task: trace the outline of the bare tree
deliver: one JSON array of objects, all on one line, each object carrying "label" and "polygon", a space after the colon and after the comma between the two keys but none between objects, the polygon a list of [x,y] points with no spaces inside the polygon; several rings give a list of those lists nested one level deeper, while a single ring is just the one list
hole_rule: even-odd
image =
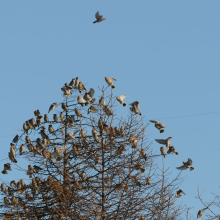
[{"label": "bare tree", "polygon": [[[110,219],[114,220],[119,219],[180,219],[184,207],[175,205],[175,194],[180,180],[178,175],[174,180],[169,180],[167,171],[163,168],[159,170],[154,158],[160,156],[155,154],[146,136],[146,128],[148,124],[144,125],[142,116],[139,109],[139,102],[132,102],[131,112],[128,116],[119,118],[117,114],[117,104],[122,104],[119,108],[126,107],[123,96],[115,98],[110,87],[100,89],[100,98],[98,103],[94,97],[94,88],[87,91],[83,83],[78,81],[78,77],[61,88],[64,98],[62,103],[54,103],[50,106],[48,114],[42,116],[39,110],[34,111],[35,117],[26,121],[23,126],[23,133],[14,138],[10,148],[9,157],[12,163],[5,164],[2,174],[9,172],[16,162],[22,159],[28,160],[27,167],[18,168],[27,174],[27,181],[22,179],[17,182],[3,183],[0,188],[4,197],[1,206],[1,212],[8,219],[42,219],[100,219],[105,220]],[[108,85],[114,88],[113,83],[114,79],[106,77]],[[56,111],[53,117],[49,117],[52,111]],[[117,102],[120,97],[121,101]]]}]

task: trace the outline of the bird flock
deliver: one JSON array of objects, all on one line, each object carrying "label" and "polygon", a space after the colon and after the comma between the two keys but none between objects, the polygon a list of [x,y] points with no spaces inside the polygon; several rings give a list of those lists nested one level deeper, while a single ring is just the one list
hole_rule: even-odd
[{"label": "bird flock", "polygon": [[[65,83],[61,89],[64,96],[68,97],[72,94],[72,90],[75,89],[81,93],[85,91],[84,96],[77,96],[77,103],[81,106],[91,105],[88,109],[87,115],[98,112],[97,105],[101,106],[106,115],[110,116],[114,114],[105,103],[104,96],[100,97],[98,104],[96,104],[96,98],[94,98],[95,90],[91,87],[88,93],[84,84],[77,77],[72,79],[70,83]],[[41,125],[39,134],[42,136],[43,141],[39,138],[36,139],[36,145],[32,145],[28,135],[25,138],[25,140],[28,150],[36,155],[42,155],[46,158],[51,160],[54,156],[58,161],[62,159],[61,154],[66,150],[67,146],[65,145],[58,149],[59,148],[54,147],[54,152],[52,153],[44,147],[52,142],[46,133],[46,128]],[[42,118],[40,111],[36,110],[34,112],[36,119],[32,118],[23,124],[23,130],[27,135],[28,131],[38,127],[42,124],[44,118],[44,123],[51,123],[46,113]],[[168,137],[167,139],[155,139],[156,142],[166,146],[167,152],[163,146],[160,147],[161,155],[165,158],[167,154],[174,153],[179,155],[175,148],[170,143],[172,137]],[[8,157],[12,163],[18,163],[15,157],[17,148],[15,144],[19,142],[19,135],[16,135],[12,141]],[[59,117],[62,123],[66,122],[68,125],[72,125],[80,120],[75,120],[74,116],[68,116],[66,119],[61,111],[58,119],[57,114],[53,114],[53,121],[58,123]],[[141,104],[137,101],[131,103],[129,108],[131,112],[137,115],[142,115],[139,109]],[[190,171],[195,170],[192,166],[192,161],[189,157],[186,163],[184,160],[182,166],[176,167],[180,171],[190,169]],[[37,173],[43,169],[35,165],[34,166],[28,165],[27,174],[31,178],[33,173]],[[10,182],[10,187],[16,186],[19,191],[25,188],[25,181],[22,179],[16,183],[14,180]],[[160,133],[164,133],[165,125],[159,121],[150,120],[160,132]],[[112,83],[118,80],[109,77],[105,77],[106,84],[113,89],[117,88]],[[116,96],[116,100],[124,107],[128,105],[123,101],[127,97],[126,95]],[[97,23],[106,20],[97,10],[95,16],[96,20],[92,23]],[[138,140],[140,139],[131,134],[129,141],[135,148]],[[6,163],[1,174],[8,174],[7,171],[11,171],[11,163]],[[48,114],[57,108],[60,104],[56,103],[52,103],[48,110]],[[98,142],[99,138],[97,132],[93,126],[92,133],[94,140]],[[67,135],[67,139],[75,139],[75,135],[78,131],[72,131]],[[201,218],[204,212],[208,207],[198,210],[197,218]],[[14,206],[18,200],[11,191],[12,199],[11,197],[11,202]],[[37,183],[41,180],[36,177],[32,179],[32,185],[37,187]],[[179,199],[184,193],[180,188],[176,193],[176,198]],[[25,151],[25,146],[23,143],[19,149],[19,155],[22,155]],[[51,124],[48,127],[48,132],[56,136],[56,134]],[[83,116],[79,109],[75,108],[75,113],[78,118]],[[65,103],[61,103],[61,108],[68,113],[69,110]],[[1,192],[7,192],[3,182],[1,185]],[[100,160],[100,156],[98,154],[95,159],[95,164],[98,164]],[[7,197],[4,197],[5,204],[11,204]],[[142,148],[141,155],[146,158],[146,153]],[[86,137],[83,128],[81,131],[81,137]],[[149,178],[149,185],[151,180]],[[8,188],[9,192],[10,188]]]}]

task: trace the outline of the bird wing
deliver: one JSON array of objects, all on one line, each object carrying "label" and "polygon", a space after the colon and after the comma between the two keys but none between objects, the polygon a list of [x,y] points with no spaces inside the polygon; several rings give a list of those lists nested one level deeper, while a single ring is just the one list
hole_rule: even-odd
[{"label": "bird wing", "polygon": [[95,90],[92,88],[90,88],[89,94],[91,98],[94,96]]},{"label": "bird wing", "polygon": [[136,101],[129,104],[133,106],[138,104],[138,101]]},{"label": "bird wing", "polygon": [[187,167],[183,165],[184,166],[176,167],[178,170],[186,170],[187,168]]},{"label": "bird wing", "polygon": [[158,125],[162,126],[161,127],[161,128],[165,128],[165,125],[164,124],[159,122]]},{"label": "bird wing", "polygon": [[152,123],[157,123],[157,121],[152,120],[148,120]]},{"label": "bird wing", "polygon": [[117,81],[117,80],[113,78],[109,78],[111,82],[113,81]]},{"label": "bird wing", "polygon": [[97,11],[95,15],[95,17],[97,20],[101,18],[102,16],[99,15],[99,11]]},{"label": "bird wing", "polygon": [[166,140],[162,139],[155,139],[155,141],[161,144],[166,144]]},{"label": "bird wing", "polygon": [[189,158],[188,157],[187,165],[191,165],[190,166],[192,165],[192,160]]},{"label": "bird wing", "polygon": [[128,96],[126,95],[121,95],[120,98],[122,100],[123,100]]}]

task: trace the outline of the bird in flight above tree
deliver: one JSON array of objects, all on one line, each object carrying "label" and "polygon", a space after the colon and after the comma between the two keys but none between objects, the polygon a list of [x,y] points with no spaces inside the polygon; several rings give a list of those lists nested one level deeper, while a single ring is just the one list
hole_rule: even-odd
[{"label": "bird in flight above tree", "polygon": [[95,17],[97,20],[92,23],[98,23],[105,20],[107,19],[102,17],[104,16],[100,15],[99,16],[99,11],[97,11],[95,15]]}]

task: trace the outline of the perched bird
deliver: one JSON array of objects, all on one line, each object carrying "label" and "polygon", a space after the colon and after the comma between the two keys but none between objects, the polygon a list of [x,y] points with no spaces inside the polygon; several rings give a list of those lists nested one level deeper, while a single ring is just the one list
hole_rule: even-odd
[{"label": "perched bird", "polygon": [[20,147],[19,152],[21,156],[25,151],[25,147],[23,143]]},{"label": "perched bird", "polygon": [[96,113],[99,111],[94,107],[96,106],[91,106],[88,110],[87,116],[88,115],[91,113],[89,112]]},{"label": "perched bird", "polygon": [[33,167],[37,174],[38,173],[40,172],[38,171],[44,170],[42,168],[36,165],[33,166]]},{"label": "perched bird", "polygon": [[81,138],[84,139],[86,138],[85,132],[83,128],[80,130],[80,132]]},{"label": "perched bird", "polygon": [[52,104],[51,105],[49,108],[49,109],[48,113],[56,108],[59,104],[57,104],[56,102]]},{"label": "perched bird", "polygon": [[62,112],[60,114],[60,119],[63,124],[64,121],[64,116]]},{"label": "perched bird", "polygon": [[98,23],[105,20],[107,19],[102,17],[104,16],[100,15],[99,16],[99,11],[97,11],[95,15],[96,21],[92,22],[94,23]]},{"label": "perched bird", "polygon": [[144,149],[141,149],[140,155],[142,159],[143,158],[144,158],[146,162],[147,157],[146,159],[146,153]]},{"label": "perched bird", "polygon": [[76,108],[75,109],[75,113],[78,117],[82,117],[82,115],[80,111]]},{"label": "perched bird", "polygon": [[29,121],[33,129],[34,128],[35,130],[36,125],[34,118],[30,119]]},{"label": "perched bird", "polygon": [[56,136],[55,132],[51,124],[50,126],[49,124],[48,129],[49,133],[55,135]]},{"label": "perched bird", "polygon": [[12,154],[10,150],[10,152],[8,154],[9,159],[14,163],[17,163],[17,161]]},{"label": "perched bird", "polygon": [[26,173],[28,176],[29,174],[29,178],[32,178],[32,174],[34,174],[36,172],[34,168],[33,169],[32,165],[28,165],[28,169]]},{"label": "perched bird", "polygon": [[187,162],[183,161],[183,165],[179,167],[177,167],[177,169],[182,170],[187,170],[185,169],[190,168],[190,171],[194,170],[195,168],[191,166],[192,164],[192,160],[190,159],[189,158]]},{"label": "perched bird", "polygon": [[107,105],[106,106],[105,105],[103,109],[106,115],[109,116],[113,115],[112,111],[109,109]]},{"label": "perched bird", "polygon": [[67,139],[72,139],[76,140],[74,136],[77,132],[78,131],[72,131],[67,135]]},{"label": "perched bird", "polygon": [[124,107],[128,106],[124,103],[124,99],[128,96],[126,95],[121,95],[120,97],[116,97],[117,101],[121,104],[124,106],[122,107]]},{"label": "perched bird", "polygon": [[27,133],[25,134],[28,134],[29,127],[25,124],[27,123],[24,123],[23,126],[23,131]]},{"label": "perched bird", "polygon": [[105,101],[103,96],[102,96],[99,101],[99,106],[104,106],[105,105]]},{"label": "perched bird", "polygon": [[73,87],[75,84],[75,79],[73,78],[69,84],[69,86]]},{"label": "perched bird", "polygon": [[176,198],[179,199],[182,195],[182,194],[186,195],[180,188],[176,193]]},{"label": "perched bird", "polygon": [[139,219],[140,220],[145,220],[145,219],[144,215],[141,215]]},{"label": "perched bird", "polygon": [[15,143],[17,143],[19,138],[19,135],[16,135],[13,140],[12,142]]},{"label": "perched bird", "polygon": [[34,112],[34,113],[37,119],[42,117],[40,112],[41,111],[37,110],[35,111]]},{"label": "perched bird", "polygon": [[45,149],[42,151],[42,156],[43,154],[44,158],[49,159],[51,154],[49,149]]},{"label": "perched bird", "polygon": [[93,126],[92,133],[92,135],[95,141],[98,142],[99,140],[99,136],[98,138],[97,132]]},{"label": "perched bird", "polygon": [[4,183],[1,183],[1,191],[5,193],[6,193],[6,189]]},{"label": "perched bird", "polygon": [[53,114],[53,121],[58,123],[58,119],[57,114]]},{"label": "perched bird", "polygon": [[82,107],[85,102],[86,102],[82,96],[82,99],[79,95],[77,99],[78,104],[81,104]]},{"label": "perched bird", "polygon": [[6,197],[4,197],[4,202],[6,206],[10,204],[10,202],[8,198]]},{"label": "perched bird", "polygon": [[77,89],[79,84],[79,80],[77,76],[75,82],[75,89]]},{"label": "perched bird", "polygon": [[166,151],[163,147],[160,147],[161,156],[162,155],[163,155],[165,159]]},{"label": "perched bird", "polygon": [[65,103],[62,103],[62,106],[61,106],[63,110],[68,112],[68,109]]},{"label": "perched bird", "polygon": [[80,93],[84,90],[86,90],[86,89],[82,82],[79,82],[78,86],[77,90],[78,89]]},{"label": "perched bird", "polygon": [[147,185],[150,185],[151,183],[151,178],[149,176],[147,179],[146,177],[146,181],[145,179]]},{"label": "perched bird", "polygon": [[9,174],[7,172],[8,170],[11,171],[11,167],[10,163],[6,163],[5,165],[4,163],[4,168],[2,172],[2,174]]},{"label": "perched bird", "polygon": [[46,113],[44,116],[44,122],[47,123],[49,122],[49,119]]},{"label": "perched bird", "polygon": [[95,165],[97,165],[100,161],[100,155],[96,155],[98,156],[95,156]]},{"label": "perched bird", "polygon": [[66,84],[65,82],[64,86],[68,89],[72,89],[67,82]]},{"label": "perched bird", "polygon": [[208,207],[203,209],[202,209],[198,211],[197,216],[197,218],[201,218],[203,215],[203,211],[207,209],[208,209]]},{"label": "perched bird", "polygon": [[38,118],[37,121],[37,126],[39,127],[42,123],[42,118]]},{"label": "perched bird", "polygon": [[31,143],[30,138],[31,137],[27,136],[25,137],[25,141],[27,144]]},{"label": "perched bird", "polygon": [[113,78],[105,77],[105,80],[108,85],[111,86],[112,90],[113,89],[117,88],[113,85],[113,81],[117,81],[117,80]]},{"label": "perched bird", "polygon": [[14,158],[15,154],[16,154],[14,149],[12,145],[10,148],[10,153]]},{"label": "perched bird", "polygon": [[11,188],[12,187],[17,185],[18,184],[14,181],[16,180],[12,180],[10,183]]},{"label": "perched bird", "polygon": [[172,137],[170,137],[166,139],[155,139],[155,141],[161,144],[166,145],[167,149],[169,149],[170,143],[170,141]]},{"label": "perched bird", "polygon": [[133,113],[140,115],[141,115],[140,110],[139,112],[140,104],[138,101],[136,101],[130,104],[132,107],[130,107],[130,111]]},{"label": "perched bird", "polygon": [[70,88],[68,88],[65,86],[60,89],[63,91],[64,95],[68,97],[69,96],[72,94],[72,89]]},{"label": "perched bird", "polygon": [[165,125],[159,121],[150,120],[150,122],[155,124],[155,126],[160,132],[161,133],[165,132],[163,131],[165,130],[161,128],[165,128]]},{"label": "perched bird", "polygon": [[174,147],[175,146],[169,146],[169,150],[167,151],[168,155],[170,153],[175,153],[176,155],[180,155],[179,154]]}]

